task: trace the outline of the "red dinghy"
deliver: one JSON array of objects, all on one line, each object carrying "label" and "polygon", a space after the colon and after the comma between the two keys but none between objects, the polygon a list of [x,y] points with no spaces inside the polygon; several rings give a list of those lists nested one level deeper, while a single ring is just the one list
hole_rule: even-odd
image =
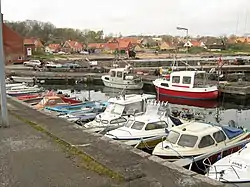
[{"label": "red dinghy", "polygon": [[218,90],[217,86],[213,85],[211,86],[206,83],[206,72],[204,71],[180,71],[176,72],[172,72],[169,79],[164,78],[162,79],[156,79],[153,83],[156,89],[157,93],[159,97],[164,96],[176,98],[189,99],[200,100],[204,100],[217,99],[218,97]]}]

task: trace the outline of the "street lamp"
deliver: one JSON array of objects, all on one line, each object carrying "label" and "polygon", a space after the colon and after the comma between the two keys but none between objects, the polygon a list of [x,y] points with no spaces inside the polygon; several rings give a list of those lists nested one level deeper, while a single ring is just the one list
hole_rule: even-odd
[{"label": "street lamp", "polygon": [[7,105],[6,91],[5,78],[5,61],[3,45],[3,33],[2,29],[3,25],[3,16],[1,12],[1,0],[0,2],[0,87],[1,111],[2,124],[0,124],[0,126],[7,127],[9,126],[8,116]]},{"label": "street lamp", "polygon": [[186,32],[186,37],[188,37],[188,29],[183,27],[178,27],[175,29],[180,30],[185,30]]}]

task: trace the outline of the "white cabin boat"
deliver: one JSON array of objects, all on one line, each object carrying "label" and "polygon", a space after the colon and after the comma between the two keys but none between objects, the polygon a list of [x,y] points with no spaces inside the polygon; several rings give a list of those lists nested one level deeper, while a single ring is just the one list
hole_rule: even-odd
[{"label": "white cabin boat", "polygon": [[160,100],[164,100],[164,97],[169,97],[182,99],[186,99],[205,100],[217,99],[218,95],[218,89],[216,85],[211,86],[207,84],[206,73],[205,71],[178,71],[176,72],[172,72],[168,78],[164,78],[156,79],[153,83],[155,87],[157,93],[160,98]]},{"label": "white cabin boat", "polygon": [[127,68],[119,68],[115,69],[111,69],[109,73],[109,75],[105,75],[101,77],[102,80],[105,86],[114,88],[125,89],[134,90],[143,88],[143,83],[141,78],[136,75],[131,74],[131,71]]},{"label": "white cabin boat", "polygon": [[[166,159],[170,161],[174,161],[181,158],[195,157],[201,155],[208,153],[214,152],[223,148],[230,145],[233,145],[245,139],[249,138],[250,133],[243,130],[239,128],[234,128],[234,127],[214,125],[205,123],[197,122],[189,122],[172,128],[166,140],[158,144],[153,151],[153,155],[159,156]],[[217,157],[216,158],[212,157],[217,155],[212,155],[210,158],[211,163],[216,161]],[[225,155],[227,151],[233,151],[237,146],[225,151]]]},{"label": "white cabin boat", "polygon": [[171,128],[177,125],[181,125],[183,122],[177,118],[169,116],[167,103],[166,105],[165,103],[160,105],[156,104],[147,104],[147,110],[145,114],[139,116],[131,117],[127,121],[124,126],[108,132],[104,135],[115,140],[121,141],[128,145],[134,146],[138,148],[145,149],[143,148],[149,149],[153,148],[157,144],[163,140],[166,136]]},{"label": "white cabin boat", "polygon": [[237,152],[227,156],[221,159],[214,164],[210,167],[207,174],[205,175],[210,178],[226,183],[232,184],[232,186],[243,187],[249,187],[250,185],[250,143],[247,143],[242,149]]},{"label": "white cabin boat", "polygon": [[27,77],[15,76],[11,76],[11,78],[14,82],[21,83],[34,83],[34,78],[32,77]]},{"label": "white cabin boat", "polygon": [[145,113],[146,109],[146,104],[147,100],[151,99],[155,99],[155,96],[146,94],[139,95],[131,94],[133,95],[128,95],[120,96],[115,98],[111,98],[108,100],[109,104],[104,112],[96,116],[95,120],[91,122],[84,124],[83,127],[85,129],[92,132],[98,132],[102,131],[108,127],[117,128],[124,125],[129,115],[139,115]]}]

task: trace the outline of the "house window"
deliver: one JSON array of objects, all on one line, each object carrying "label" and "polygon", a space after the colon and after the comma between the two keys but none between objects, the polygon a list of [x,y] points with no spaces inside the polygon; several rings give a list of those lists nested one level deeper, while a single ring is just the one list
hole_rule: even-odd
[{"label": "house window", "polygon": [[226,140],[226,136],[225,135],[222,131],[218,131],[218,132],[213,133],[213,136],[217,143],[219,143]]},{"label": "house window", "polygon": [[122,78],[122,72],[117,72],[117,77]]},{"label": "house window", "polygon": [[111,71],[111,77],[115,77],[116,73],[115,71]]},{"label": "house window", "polygon": [[203,137],[202,138],[198,146],[199,148],[203,148],[213,145],[215,143],[211,136],[209,135]]},{"label": "house window", "polygon": [[172,79],[172,83],[180,83],[180,76],[173,76]]},{"label": "house window", "polygon": [[163,129],[168,126],[167,125],[164,121],[160,121],[158,122],[152,123],[148,123],[145,129],[146,130],[150,130]]},{"label": "house window", "polygon": [[191,77],[184,76],[183,79],[182,83],[185,84],[191,84]]}]

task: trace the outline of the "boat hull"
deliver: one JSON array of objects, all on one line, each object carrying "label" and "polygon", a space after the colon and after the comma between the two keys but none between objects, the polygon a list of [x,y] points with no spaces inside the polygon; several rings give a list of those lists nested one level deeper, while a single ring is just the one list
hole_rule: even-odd
[{"label": "boat hull", "polygon": [[23,77],[14,76],[10,77],[12,78],[14,82],[21,83],[25,82],[26,83],[34,83],[34,79],[31,77]]},{"label": "boat hull", "polygon": [[213,100],[218,98],[218,90],[216,89],[211,91],[201,92],[191,91],[187,91],[183,90],[183,91],[171,89],[165,88],[163,88],[155,86],[156,90],[157,93],[159,97],[170,97],[184,99],[202,100]]},{"label": "boat hull", "polygon": [[[136,90],[144,88],[143,87],[143,83],[142,81],[137,83],[136,83],[132,81],[116,82],[108,80],[107,81],[103,75],[102,80],[104,85],[108,87],[122,89]],[[127,83],[128,82],[130,83]]]}]

